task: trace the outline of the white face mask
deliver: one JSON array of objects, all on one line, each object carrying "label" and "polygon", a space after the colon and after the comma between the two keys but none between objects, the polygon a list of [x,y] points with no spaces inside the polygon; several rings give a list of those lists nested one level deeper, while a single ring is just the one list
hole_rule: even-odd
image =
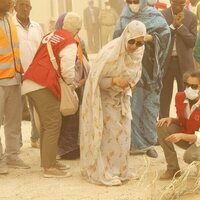
[{"label": "white face mask", "polygon": [[132,3],[133,4],[129,4],[129,7],[133,13],[138,13],[138,12],[140,8],[140,4],[136,4]]},{"label": "white face mask", "polygon": [[184,90],[184,91],[187,99],[192,100],[194,100],[199,97],[199,89],[197,89],[195,90],[190,87],[189,87]]}]

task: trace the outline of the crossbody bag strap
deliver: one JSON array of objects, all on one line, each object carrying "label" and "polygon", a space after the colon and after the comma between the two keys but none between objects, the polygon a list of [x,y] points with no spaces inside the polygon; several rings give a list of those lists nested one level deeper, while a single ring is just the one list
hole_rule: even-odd
[{"label": "crossbody bag strap", "polygon": [[[54,54],[50,40],[53,36],[54,34],[54,32],[52,32],[49,36],[49,38],[47,42],[47,48],[50,59],[51,62],[59,77],[65,82],[65,81],[62,76],[62,75],[58,73],[58,65]],[[73,86],[73,84],[66,84],[72,87],[74,89],[77,87]]]},{"label": "crossbody bag strap", "polygon": [[58,70],[58,65],[53,51],[52,46],[50,41],[54,34],[54,32],[53,32],[48,36],[50,36],[47,42],[47,48],[50,59],[51,62],[56,71]]}]

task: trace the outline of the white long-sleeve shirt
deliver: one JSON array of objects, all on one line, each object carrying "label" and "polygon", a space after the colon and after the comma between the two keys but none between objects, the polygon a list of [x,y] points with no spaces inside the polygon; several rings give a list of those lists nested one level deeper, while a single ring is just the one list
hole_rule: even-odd
[{"label": "white long-sleeve shirt", "polygon": [[[61,72],[62,77],[63,77],[67,84],[72,84],[75,78],[75,63],[77,51],[77,45],[75,44],[71,44],[67,46],[60,51],[59,56],[61,60],[60,62]],[[40,89],[45,88],[45,87],[33,81],[29,80],[25,80],[22,85],[22,94],[26,94]]]},{"label": "white long-sleeve shirt", "polygon": [[195,135],[197,136],[197,141],[196,139],[195,143],[198,148],[200,145],[200,128],[199,131],[195,131]]},{"label": "white long-sleeve shirt", "polygon": [[18,34],[19,40],[20,57],[22,65],[24,72],[26,72],[34,57],[37,50],[38,50],[39,46],[44,34],[43,33],[41,26],[38,23],[31,20],[30,19],[30,24],[26,28],[24,27],[23,26],[17,18],[15,14],[13,17],[13,21],[16,26]]},{"label": "white long-sleeve shirt", "polygon": [[[200,108],[200,100],[190,108],[189,102],[188,99],[185,99],[184,102],[186,104],[185,115],[185,116],[188,120],[190,116],[194,110]],[[195,135],[197,136],[197,141],[196,139],[195,144],[198,148],[200,145],[200,128],[199,131],[195,131]]]}]

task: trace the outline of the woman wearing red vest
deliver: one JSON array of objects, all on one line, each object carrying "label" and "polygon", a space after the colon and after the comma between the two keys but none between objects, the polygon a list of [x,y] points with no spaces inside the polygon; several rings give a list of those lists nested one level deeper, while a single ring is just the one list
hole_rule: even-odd
[{"label": "woman wearing red vest", "polygon": [[186,150],[183,158],[186,163],[190,163],[194,161],[200,160],[200,71],[196,71],[189,74],[185,74],[184,78],[185,80],[185,88],[184,92],[177,92],[175,100],[176,106],[177,118],[172,118],[170,117],[159,120],[157,124],[157,130],[159,142],[163,149],[167,164],[167,169],[165,173],[161,175],[160,179],[170,179],[174,176],[180,176],[180,172],[177,172],[180,170],[177,157],[176,152],[173,145],[174,143],[178,146]]},{"label": "woman wearing red vest", "polygon": [[[70,160],[74,160],[80,157],[80,150],[78,142],[79,134],[79,109],[75,114],[67,116],[62,116],[62,122],[60,134],[58,142],[58,154],[57,158]],[[79,103],[81,103],[82,96],[83,92],[83,88],[85,81],[87,77],[88,71],[86,64],[87,53],[85,49],[85,45],[83,40],[77,35],[75,38],[76,41],[78,46],[77,57],[75,68],[75,80],[78,86],[76,89],[76,92],[79,98]],[[67,13],[65,13],[60,16],[57,21],[55,26],[56,30],[58,30],[62,29],[64,19]]]},{"label": "woman wearing red vest", "polygon": [[[44,168],[44,177],[66,177],[72,175],[69,173],[63,172],[62,169],[66,169],[66,166],[60,163],[56,162],[57,144],[61,126],[61,116],[59,108],[60,106],[60,88],[58,80],[58,72],[62,76],[67,84],[73,84],[75,76],[75,64],[77,52],[77,44],[74,38],[80,30],[82,22],[80,16],[72,12],[67,14],[64,20],[63,29],[55,31],[53,37],[50,38],[50,34],[46,35],[43,39],[39,48],[30,66],[26,72],[24,76],[23,89],[23,93],[28,95],[29,99],[36,109],[40,120],[40,131],[41,137],[40,141],[41,167]],[[54,68],[50,60],[47,48],[47,42],[49,39],[59,68],[57,73]]]}]

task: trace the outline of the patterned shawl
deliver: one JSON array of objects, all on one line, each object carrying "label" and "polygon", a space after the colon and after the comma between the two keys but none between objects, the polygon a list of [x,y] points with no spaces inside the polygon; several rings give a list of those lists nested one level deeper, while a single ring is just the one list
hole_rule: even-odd
[{"label": "patterned shawl", "polygon": [[[141,73],[141,63],[144,51],[144,47],[140,47],[133,53],[129,55],[126,50],[126,46],[129,39],[132,39],[142,35],[146,35],[146,29],[143,23],[136,21],[132,21],[126,28],[120,37],[110,42],[102,48],[98,54],[96,59],[91,69],[85,86],[81,112],[80,119],[80,136],[81,158],[81,163],[82,173],[86,173],[88,167],[94,166],[97,160],[101,153],[100,149],[102,137],[103,129],[103,116],[101,95],[101,91],[99,86],[99,82],[101,79],[101,77],[105,77],[109,72],[110,77],[115,76],[120,76],[120,71],[127,68],[129,71],[133,70],[133,73],[131,73],[132,82],[136,83],[140,79]],[[129,62],[128,61],[129,65],[127,65],[127,58]]]}]

